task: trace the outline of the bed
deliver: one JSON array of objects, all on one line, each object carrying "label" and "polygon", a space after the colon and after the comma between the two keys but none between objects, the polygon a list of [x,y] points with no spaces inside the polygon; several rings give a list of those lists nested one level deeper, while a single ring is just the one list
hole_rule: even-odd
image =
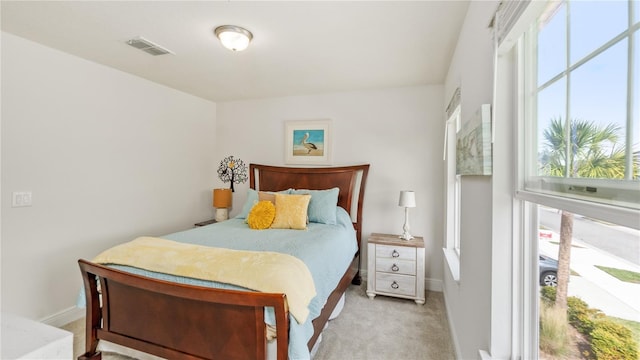
[{"label": "bed", "polygon": [[[346,270],[339,273],[335,284],[325,293],[315,314],[312,308],[310,319],[299,325],[290,313],[287,297],[284,293],[258,292],[232,288],[214,288],[200,284],[176,282],[172,279],[151,277],[144,273],[134,273],[130,269],[104,265],[80,259],[79,264],[84,284],[84,298],[86,306],[86,328],[85,353],[78,359],[101,359],[101,353],[97,350],[98,342],[103,340],[168,359],[267,359],[267,344],[275,345],[275,357],[280,360],[292,357],[290,345],[300,341],[297,328],[303,326],[310,329],[310,336],[305,335],[307,356],[318,340],[331,315],[350,284],[360,284],[361,280],[359,273],[362,224],[362,210],[369,165],[313,168],[284,167],[250,164],[250,188],[256,191],[280,192],[294,189],[321,190],[338,188],[337,213],[344,212],[349,226],[353,228],[356,243],[353,250],[349,252]],[[169,239],[194,236],[188,234],[203,234],[226,227],[232,230],[243,220],[233,219],[226,222],[169,235]],[[275,340],[267,342],[267,333],[275,331]],[[253,230],[265,234],[278,234],[272,230]],[[309,233],[317,225],[309,222]]]}]

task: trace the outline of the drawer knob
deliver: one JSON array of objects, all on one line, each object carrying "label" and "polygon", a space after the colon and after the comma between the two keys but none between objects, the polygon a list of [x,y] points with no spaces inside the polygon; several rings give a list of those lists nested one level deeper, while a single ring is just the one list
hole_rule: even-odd
[{"label": "drawer knob", "polygon": [[393,264],[391,268],[392,271],[395,272],[399,271],[399,267],[395,264]]},{"label": "drawer knob", "polygon": [[399,286],[396,281],[392,281],[394,282],[391,284],[391,286],[393,289],[398,289],[399,287]]},{"label": "drawer knob", "polygon": [[394,249],[392,253],[392,257],[395,258],[399,257],[401,255]]}]

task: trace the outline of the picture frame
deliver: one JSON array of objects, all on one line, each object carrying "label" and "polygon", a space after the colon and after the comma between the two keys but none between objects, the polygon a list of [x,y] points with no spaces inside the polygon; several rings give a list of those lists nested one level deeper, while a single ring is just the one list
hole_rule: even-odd
[{"label": "picture frame", "polygon": [[285,121],[285,164],[300,165],[331,165],[332,159],[331,155],[332,139],[331,129],[332,121],[329,119],[321,120],[307,120]]},{"label": "picture frame", "polygon": [[491,130],[491,109],[490,104],[482,104],[472,117],[465,123],[462,126],[456,137],[456,174],[461,175],[492,175],[492,153]]}]

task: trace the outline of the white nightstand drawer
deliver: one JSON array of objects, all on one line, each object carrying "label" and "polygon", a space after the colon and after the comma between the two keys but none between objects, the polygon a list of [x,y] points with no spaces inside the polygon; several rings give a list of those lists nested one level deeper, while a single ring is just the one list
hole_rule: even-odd
[{"label": "white nightstand drawer", "polygon": [[416,251],[414,247],[408,247],[376,244],[376,257],[381,258],[386,258],[415,261],[416,259]]},{"label": "white nightstand drawer", "polygon": [[409,296],[416,296],[416,277],[414,276],[396,274],[380,273],[376,273],[376,278],[375,291],[377,292],[395,294]]},{"label": "white nightstand drawer", "polygon": [[395,259],[391,258],[376,258],[376,271],[397,274],[416,275],[416,263],[415,261]]}]

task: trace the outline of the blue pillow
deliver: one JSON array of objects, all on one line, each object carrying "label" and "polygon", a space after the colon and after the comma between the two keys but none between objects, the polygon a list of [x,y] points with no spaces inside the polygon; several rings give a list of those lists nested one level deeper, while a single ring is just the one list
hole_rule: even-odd
[{"label": "blue pillow", "polygon": [[253,189],[249,188],[247,192],[247,197],[242,209],[238,215],[235,217],[241,219],[246,219],[251,209],[258,200],[258,192]]},{"label": "blue pillow", "polygon": [[[246,219],[250,211],[253,207],[259,200],[259,192],[251,188],[249,188],[247,192],[247,198],[245,202],[241,211],[235,218],[242,219]],[[291,188],[286,190],[280,191],[277,193],[286,194],[290,194]],[[268,192],[271,193],[276,193],[274,192]]]},{"label": "blue pillow", "polygon": [[291,194],[311,194],[311,200],[308,207],[308,217],[310,222],[313,222],[334,225],[337,223],[336,216],[336,212],[339,192],[339,188],[336,187],[328,190],[308,190],[304,189],[296,190],[292,190]]}]

